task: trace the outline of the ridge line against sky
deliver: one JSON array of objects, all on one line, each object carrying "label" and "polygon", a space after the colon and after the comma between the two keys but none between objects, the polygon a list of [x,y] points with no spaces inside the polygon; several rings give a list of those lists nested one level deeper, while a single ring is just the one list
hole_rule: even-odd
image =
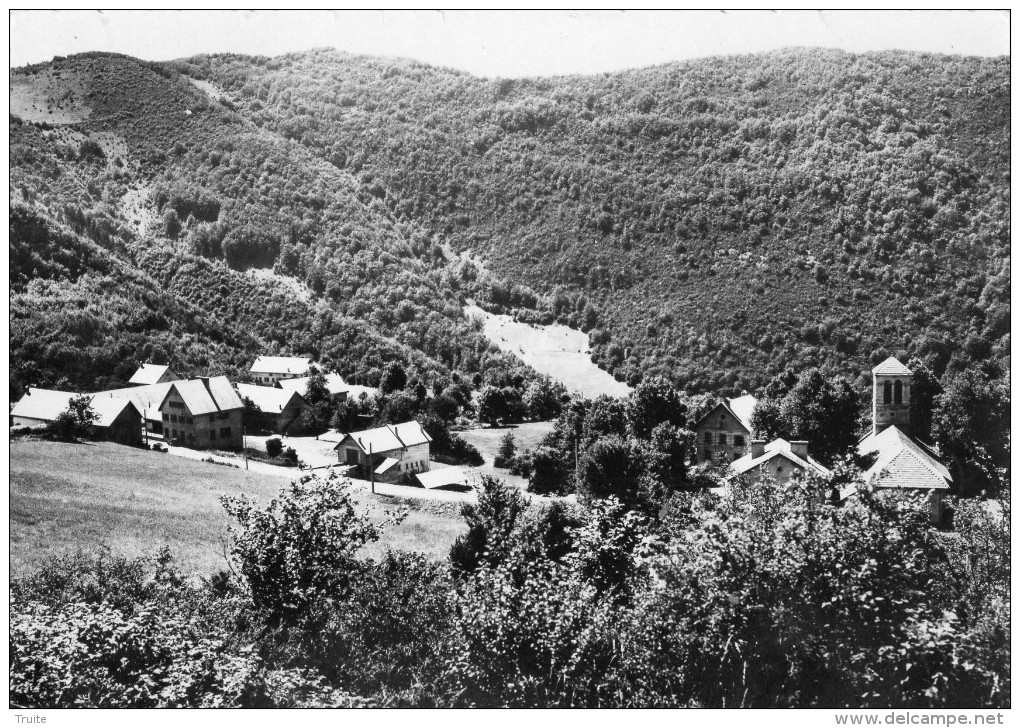
[{"label": "ridge line against sky", "polygon": [[148,60],[169,60],[198,54],[231,52],[271,56],[325,46],[360,55],[402,57],[470,72],[476,75],[511,77],[611,72],[701,57],[758,52],[794,46],[834,48],[857,52],[893,49],[967,55],[997,56],[1010,54],[1010,17],[1008,11],[828,11],[452,11],[211,11],[189,10],[139,11],[10,11],[10,62],[12,67],[52,60],[52,56],[94,51],[116,52]]}]

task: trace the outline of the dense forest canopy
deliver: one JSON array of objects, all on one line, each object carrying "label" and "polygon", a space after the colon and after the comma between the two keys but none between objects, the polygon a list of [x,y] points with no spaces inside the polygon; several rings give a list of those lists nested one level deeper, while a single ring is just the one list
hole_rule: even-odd
[{"label": "dense forest canopy", "polygon": [[[322,49],[272,58],[215,54],[160,65],[108,54],[85,54],[12,72],[11,199],[42,233],[31,237],[12,221],[13,359],[16,376],[42,385],[75,380],[71,359],[101,340],[143,358],[159,350],[199,368],[239,366],[259,349],[319,355],[349,375],[377,382],[385,358],[397,356],[426,379],[523,369],[491,347],[460,311],[465,298],[536,321],[560,320],[590,331],[594,360],[625,382],[661,375],[688,393],[758,391],[777,376],[817,367],[865,386],[864,372],[889,354],[921,360],[940,378],[978,362],[1005,377],[1009,347],[1008,236],[1008,61],[894,52],[858,55],[835,51],[795,49],[756,55],[707,59],[599,76],[509,80],[480,78],[411,61],[372,59]],[[54,310],[104,301],[103,280],[137,316],[166,317],[175,336],[160,340],[149,329],[53,321]],[[103,248],[74,264],[38,263],[33,240],[76,240],[51,251]],[[96,353],[96,376],[116,379],[125,373]],[[46,346],[30,340],[37,329],[58,332]],[[178,329],[218,328],[181,341]],[[244,268],[273,270],[255,282]],[[215,349],[229,339],[234,355]]]}]

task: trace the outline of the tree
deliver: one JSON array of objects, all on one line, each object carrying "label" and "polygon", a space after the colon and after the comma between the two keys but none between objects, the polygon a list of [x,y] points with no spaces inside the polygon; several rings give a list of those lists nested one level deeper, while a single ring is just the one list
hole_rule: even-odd
[{"label": "tree", "polygon": [[508,431],[500,440],[494,460],[494,466],[498,468],[510,468],[516,454],[516,448],[513,433]]},{"label": "tree", "polygon": [[265,443],[266,452],[269,457],[274,458],[280,455],[283,449],[283,444],[281,439],[277,437],[272,438],[268,438]]},{"label": "tree", "polygon": [[498,424],[500,420],[506,416],[506,406],[503,391],[491,385],[485,385],[479,393],[478,398],[478,416],[480,421],[494,427]]},{"label": "tree", "polygon": [[623,439],[616,435],[609,435],[601,438],[586,450],[580,461],[577,479],[577,491],[579,496],[589,501],[607,498],[611,496],[618,498],[624,505],[631,508],[641,504],[641,478],[643,474],[643,452],[637,444]]},{"label": "tree", "polygon": [[71,398],[66,409],[58,415],[54,422],[54,429],[60,438],[73,441],[77,436],[90,435],[97,416],[91,405],[91,395],[83,394]]},{"label": "tree", "polygon": [[468,532],[457,539],[450,552],[451,566],[455,574],[466,575],[478,569],[480,565],[496,566],[504,561],[511,546],[511,535],[519,519],[529,506],[529,501],[520,491],[501,480],[487,476],[482,476],[482,489],[476,504],[467,503],[462,506],[462,514],[468,524]]},{"label": "tree", "polygon": [[694,447],[695,435],[692,431],[680,428],[664,421],[653,429],[647,445],[645,458],[647,471],[658,492],[650,495],[656,503],[661,504],[670,493],[687,487],[687,460]]},{"label": "tree", "polygon": [[261,424],[263,415],[261,408],[248,397],[242,397],[243,410],[242,413],[242,421],[245,428],[250,431],[256,431]]},{"label": "tree", "polygon": [[221,503],[233,523],[229,525],[231,559],[235,570],[243,579],[253,604],[265,612],[271,624],[291,624],[308,614],[312,608],[341,598],[352,575],[356,570],[356,554],[365,544],[378,540],[380,529],[354,507],[349,482],[341,481],[332,472],[326,480],[309,475],[284,487],[265,509],[260,509],[255,501],[245,495],[221,497]]},{"label": "tree", "polygon": [[630,396],[627,402],[627,419],[632,435],[642,439],[648,439],[655,427],[664,422],[680,428],[687,426],[687,406],[679,391],[674,388],[662,377],[650,377],[642,381]]},{"label": "tree", "polygon": [[399,390],[403,390],[407,385],[407,376],[405,370],[399,362],[391,361],[387,365],[383,372],[380,382],[380,389],[383,394],[388,394]]},{"label": "tree", "polygon": [[325,375],[321,370],[313,366],[310,370],[307,387],[304,398],[309,407],[307,413],[309,426],[315,433],[320,433],[328,428],[334,416],[334,410],[332,398],[327,387]]},{"label": "tree", "polygon": [[543,495],[564,494],[572,490],[571,485],[568,481],[568,468],[564,466],[560,453],[551,447],[540,445],[531,455],[529,466],[530,467],[528,491]]},{"label": "tree", "polygon": [[168,206],[164,214],[164,229],[167,236],[172,239],[176,239],[182,230],[182,226],[177,213],[173,208]]},{"label": "tree", "polygon": [[555,382],[548,376],[543,376],[529,384],[522,397],[523,405],[528,417],[534,420],[547,420],[558,416],[562,407],[562,399],[566,395],[566,391],[562,384]]}]

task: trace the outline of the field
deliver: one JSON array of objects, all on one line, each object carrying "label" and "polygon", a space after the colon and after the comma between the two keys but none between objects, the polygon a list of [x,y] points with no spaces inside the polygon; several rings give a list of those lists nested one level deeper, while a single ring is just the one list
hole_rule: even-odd
[{"label": "field", "polygon": [[[266,504],[288,478],[228,467],[105,443],[68,443],[16,440],[10,442],[10,539],[12,576],[23,575],[54,554],[107,547],[115,554],[127,556],[152,555],[161,545],[169,545],[184,572],[203,575],[225,567],[223,555],[227,520],[218,499],[221,494],[249,494]],[[380,557],[388,548],[421,552],[438,559],[444,558],[456,537],[465,529],[457,503],[419,501],[372,495],[356,488],[355,499],[375,523],[384,520],[386,509],[407,508],[410,512],[404,522],[385,531],[381,541],[364,549],[365,557]]]},{"label": "field", "polygon": [[616,397],[626,397],[632,389],[597,366],[591,359],[588,334],[560,324],[542,326],[513,321],[510,316],[489,313],[475,305],[465,306],[465,313],[470,317],[483,319],[485,336],[503,351],[513,354],[537,371],[563,383],[568,391],[591,398],[604,394]]},{"label": "field", "polygon": [[[526,449],[534,449],[545,435],[553,429],[553,422],[531,422],[509,427],[489,428],[481,428],[461,431],[456,433],[470,444],[476,447],[485,460],[485,465],[475,468],[463,468],[467,471],[481,475],[490,475],[504,480],[508,483],[525,489],[527,485],[526,479],[512,475],[505,469],[497,469],[493,465],[500,440],[508,432],[513,432],[515,444],[518,454]],[[529,497],[538,502],[545,501],[542,497],[529,494]]]}]

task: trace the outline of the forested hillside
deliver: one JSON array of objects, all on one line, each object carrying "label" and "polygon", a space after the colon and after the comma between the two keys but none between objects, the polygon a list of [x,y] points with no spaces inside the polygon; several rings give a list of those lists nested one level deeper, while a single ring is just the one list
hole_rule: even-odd
[{"label": "forested hillside", "polygon": [[[64,59],[12,73],[11,176],[12,395],[25,384],[88,388],[123,383],[140,360],[175,360],[185,373],[242,372],[259,352],[310,354],[356,380],[377,385],[384,364],[395,359],[426,383],[484,371],[492,382],[531,376],[521,364],[493,348],[462,314],[459,298],[488,279],[472,269],[462,281],[460,258],[448,258],[429,231],[397,220],[363,183],[283,137],[254,126],[174,72],[129,58],[100,54]],[[276,274],[254,278],[243,269],[275,266]]]},{"label": "forested hillside", "polygon": [[[797,49],[758,55],[709,59],[594,77],[490,80],[410,61],[368,59],[325,50],[267,59],[232,56],[196,57],[173,66],[219,90],[245,117],[359,178],[398,220],[414,222],[485,261],[493,271],[535,286],[561,318],[592,329],[597,362],[631,383],[648,374],[663,374],[691,391],[756,389],[787,368],[828,367],[853,377],[889,354],[922,357],[939,375],[977,360],[1003,363],[1008,354],[1008,243],[1009,61],[893,52],[864,55]],[[570,306],[565,295],[584,292],[584,307]]]},{"label": "forested hillside", "polygon": [[460,311],[465,298],[533,320],[557,319],[591,331],[594,359],[624,382],[660,374],[691,393],[757,391],[779,374],[816,367],[855,378],[890,354],[924,361],[939,378],[977,363],[1003,377],[1009,348],[1008,247],[1009,61],[899,53],[853,55],[837,51],[789,50],[760,55],[710,59],[600,76],[495,81],[417,63],[315,51],[266,59],[221,54],[159,65],[107,54],[75,56],[11,73],[12,267],[12,359],[16,378],[43,385],[92,377],[120,380],[134,363],[124,357],[173,356],[192,369],[244,367],[254,352],[267,349],[322,357],[346,374],[374,382],[387,358],[400,358],[426,381],[481,373],[497,387],[530,374],[490,346]]}]

